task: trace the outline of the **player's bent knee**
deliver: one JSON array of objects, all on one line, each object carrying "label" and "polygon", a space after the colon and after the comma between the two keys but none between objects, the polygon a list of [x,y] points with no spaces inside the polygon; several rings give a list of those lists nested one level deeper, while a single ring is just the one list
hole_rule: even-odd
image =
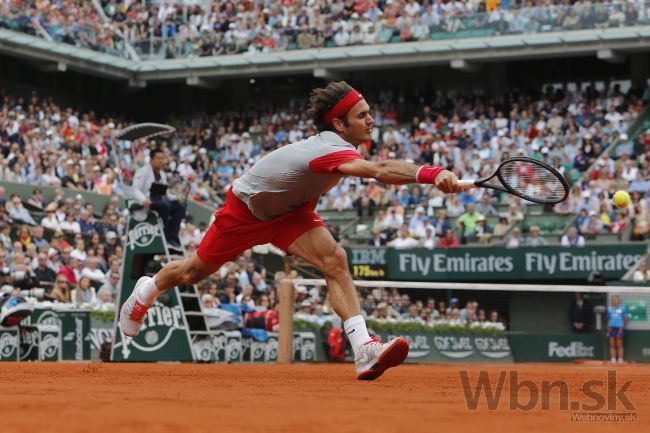
[{"label": "player's bent knee", "polygon": [[347,271],[348,267],[347,262],[347,254],[343,248],[337,246],[333,253],[326,256],[323,260],[322,271],[327,275],[335,276]]}]

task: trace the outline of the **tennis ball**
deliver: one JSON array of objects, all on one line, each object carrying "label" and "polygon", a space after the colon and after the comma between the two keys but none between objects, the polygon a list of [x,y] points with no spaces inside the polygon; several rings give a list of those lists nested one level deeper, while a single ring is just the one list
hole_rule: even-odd
[{"label": "tennis ball", "polygon": [[630,203],[631,199],[629,194],[625,191],[620,190],[615,193],[613,197],[614,204],[619,208],[626,208]]}]

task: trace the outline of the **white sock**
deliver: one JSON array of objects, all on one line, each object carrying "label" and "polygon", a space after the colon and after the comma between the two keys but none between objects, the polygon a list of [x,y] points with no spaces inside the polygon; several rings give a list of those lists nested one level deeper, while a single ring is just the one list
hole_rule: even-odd
[{"label": "white sock", "polygon": [[616,363],[616,358],[611,358],[610,362],[615,363]]},{"label": "white sock", "polygon": [[353,349],[355,356],[361,346],[370,340],[370,337],[367,330],[365,320],[360,314],[349,318],[344,322],[344,329]]},{"label": "white sock", "polygon": [[622,358],[618,358],[618,362],[621,363],[625,362],[624,361],[624,359]]},{"label": "white sock", "polygon": [[138,294],[139,301],[150,307],[154,302],[157,296],[159,296],[162,292],[158,290],[155,284],[155,275],[154,278],[151,278],[148,283],[139,289]]}]

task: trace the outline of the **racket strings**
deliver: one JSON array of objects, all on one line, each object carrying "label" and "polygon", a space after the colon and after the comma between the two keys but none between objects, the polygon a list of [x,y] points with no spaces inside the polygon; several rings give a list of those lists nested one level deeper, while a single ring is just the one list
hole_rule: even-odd
[{"label": "racket strings", "polygon": [[563,200],[567,193],[565,184],[557,175],[541,165],[531,162],[518,160],[504,163],[499,170],[499,177],[505,186],[523,198],[533,201],[541,202],[558,202]]}]

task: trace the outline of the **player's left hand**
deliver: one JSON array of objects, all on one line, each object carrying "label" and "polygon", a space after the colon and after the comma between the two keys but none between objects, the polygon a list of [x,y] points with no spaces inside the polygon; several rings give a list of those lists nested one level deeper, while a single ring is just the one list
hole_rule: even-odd
[{"label": "player's left hand", "polygon": [[446,193],[456,193],[463,192],[464,188],[460,185],[459,185],[457,176],[451,171],[446,170],[441,172],[436,176],[435,183],[436,187]]}]

